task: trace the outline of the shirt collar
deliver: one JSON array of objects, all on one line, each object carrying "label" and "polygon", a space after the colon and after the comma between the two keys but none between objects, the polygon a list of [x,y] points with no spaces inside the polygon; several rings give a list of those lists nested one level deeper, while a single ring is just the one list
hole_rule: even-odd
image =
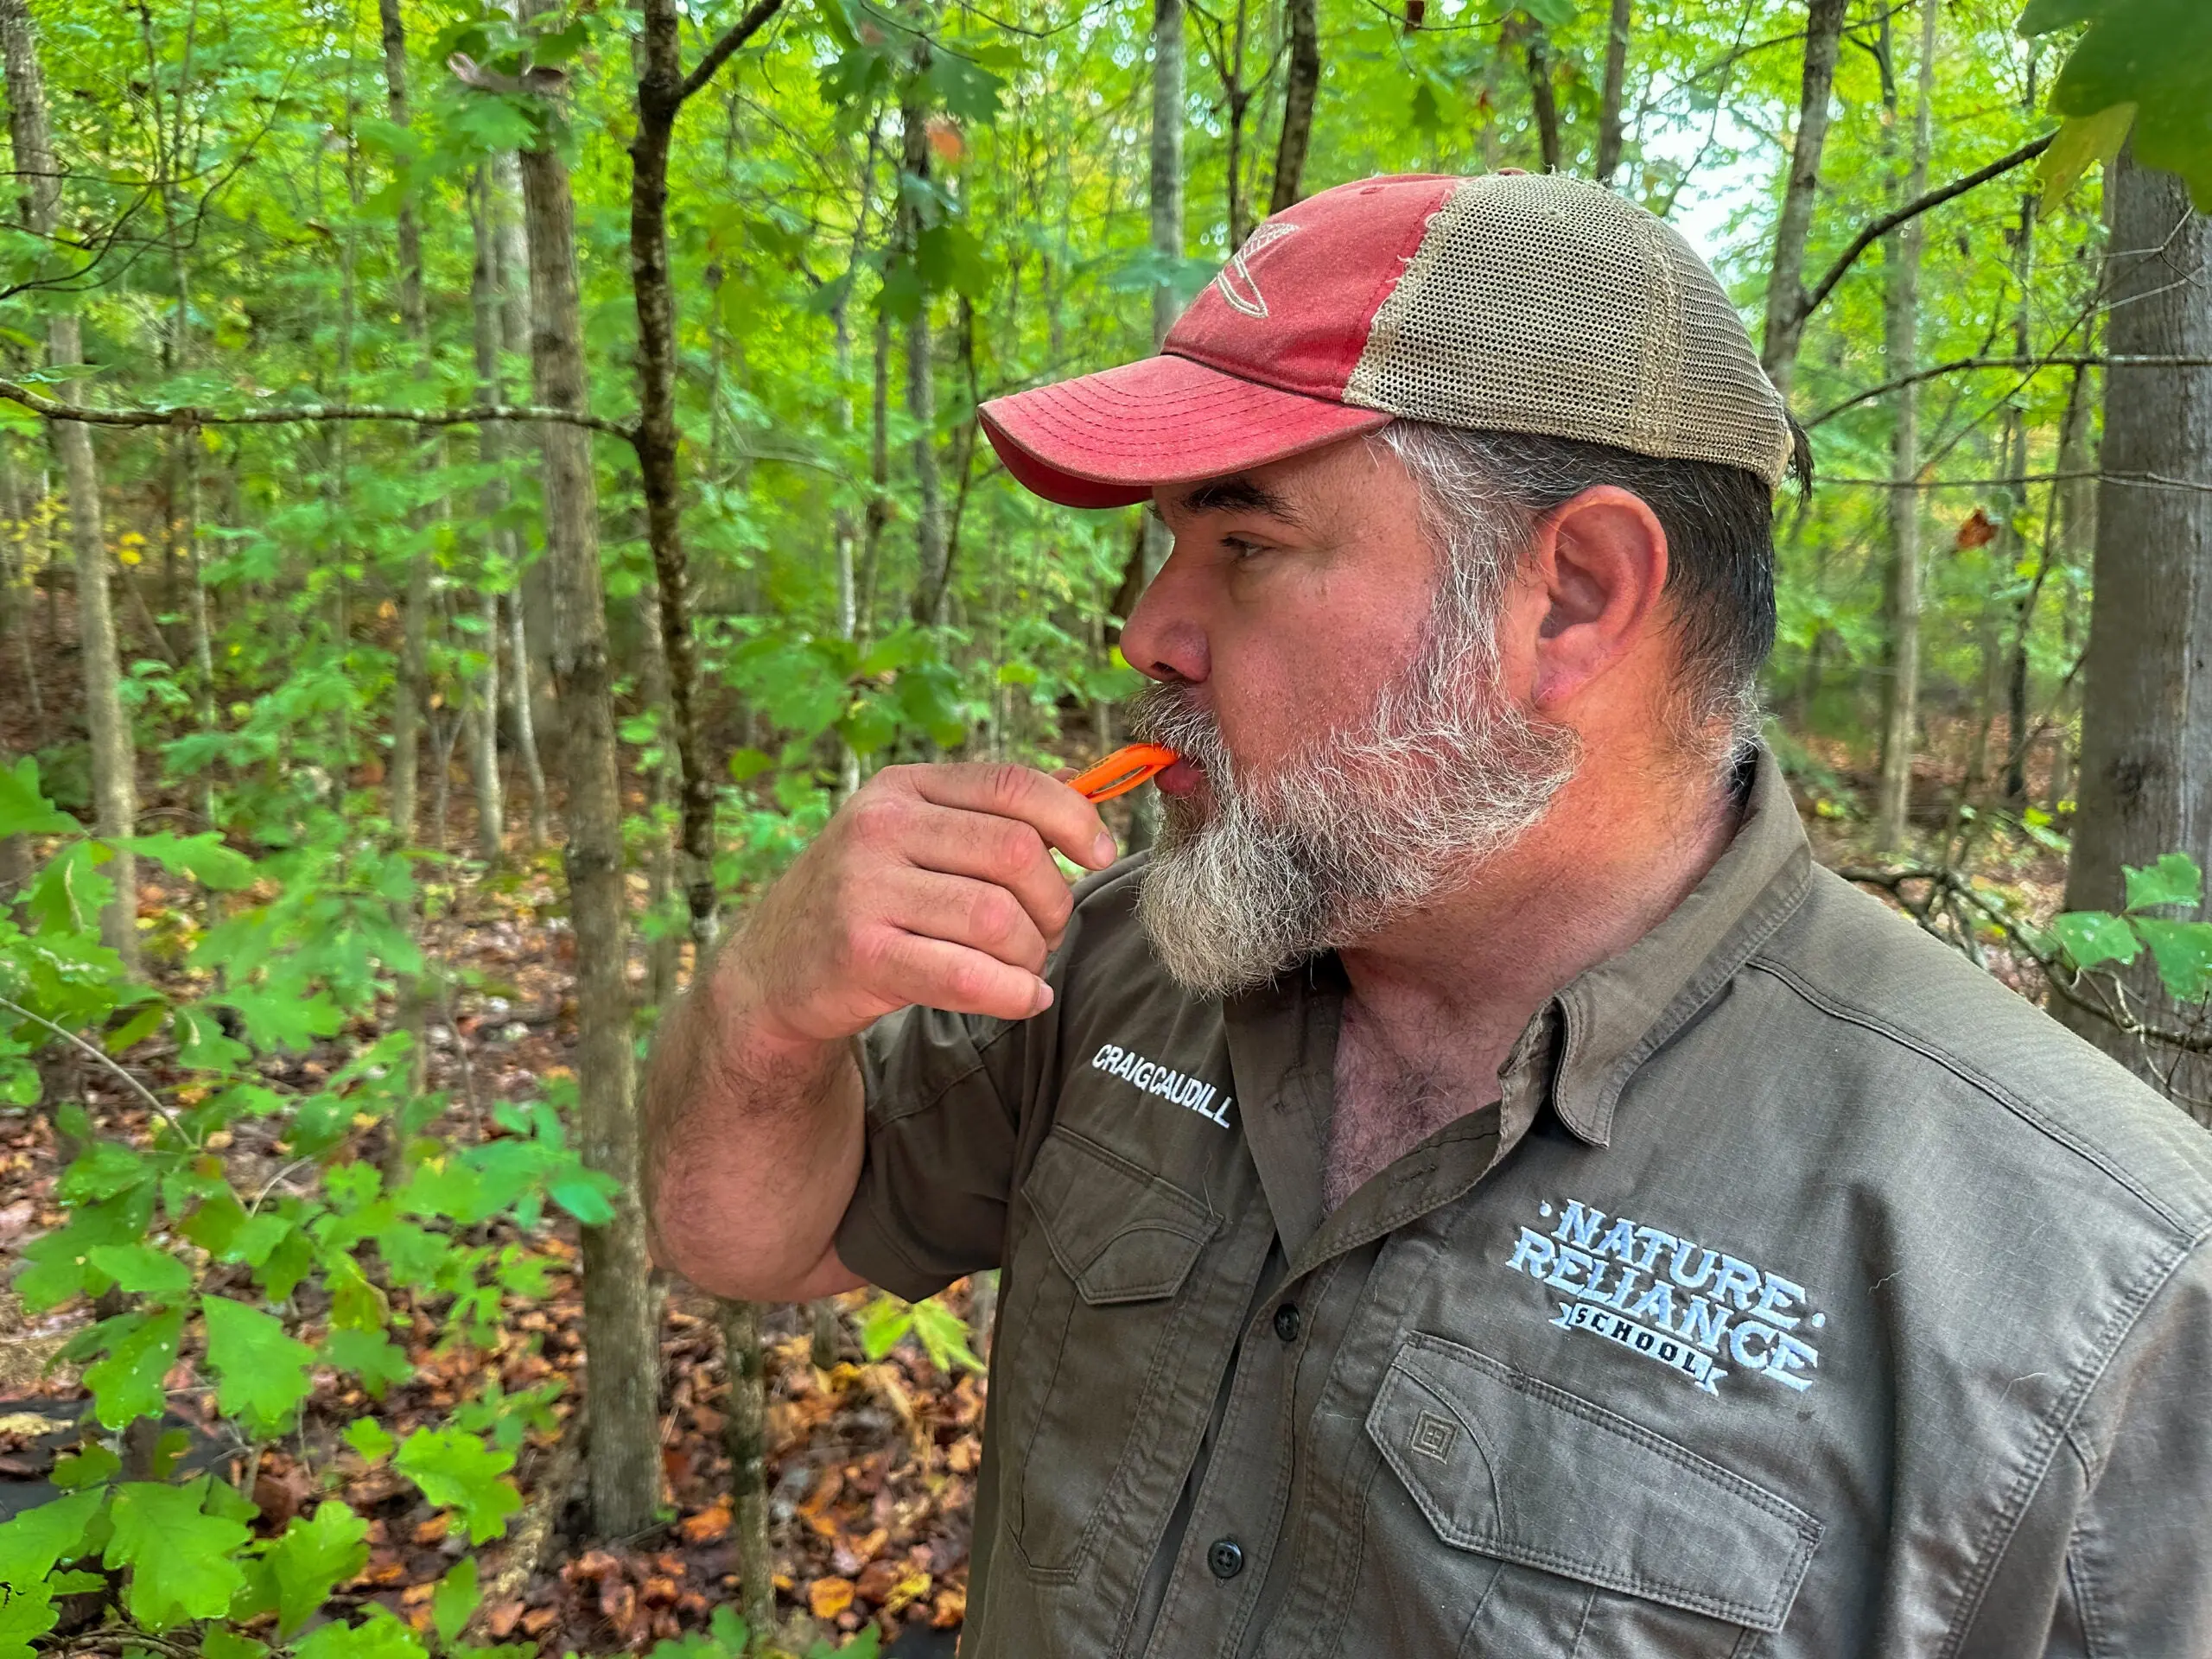
[{"label": "shirt collar", "polygon": [[1727,849],[1691,893],[1656,925],[1619,954],[1587,969],[1557,994],[1536,1018],[1556,1020],[1563,1034],[1552,1090],[1553,1105],[1564,1125],[1592,1146],[1608,1144],[1615,1108],[1630,1076],[1705,1005],[1794,910],[1810,885],[1811,861],[1808,843],[1779,764],[1763,743],[1757,751],[1743,820]]}]

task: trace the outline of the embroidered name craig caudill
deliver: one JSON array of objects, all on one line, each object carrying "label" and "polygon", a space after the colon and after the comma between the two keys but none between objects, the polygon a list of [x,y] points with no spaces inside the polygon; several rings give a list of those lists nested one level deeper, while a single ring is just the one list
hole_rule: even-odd
[{"label": "embroidered name craig caudill", "polygon": [[[1810,1388],[1820,1354],[1802,1332],[1824,1327],[1825,1313],[1808,1308],[1805,1287],[1732,1255],[1700,1246],[1688,1239],[1569,1200],[1548,1233],[1522,1225],[1507,1265],[1569,1295],[1550,1323],[1562,1329],[1592,1332],[1672,1369],[1712,1395],[1730,1374],[1720,1360],[1800,1391]],[[1541,1218],[1552,1219],[1555,1207],[1547,1201],[1539,1206]]]},{"label": "embroidered name craig caudill", "polygon": [[1188,1109],[1214,1123],[1226,1128],[1233,1096],[1223,1096],[1216,1108],[1217,1087],[1117,1046],[1109,1044],[1102,1046],[1090,1063],[1095,1068],[1131,1083],[1140,1090]]}]

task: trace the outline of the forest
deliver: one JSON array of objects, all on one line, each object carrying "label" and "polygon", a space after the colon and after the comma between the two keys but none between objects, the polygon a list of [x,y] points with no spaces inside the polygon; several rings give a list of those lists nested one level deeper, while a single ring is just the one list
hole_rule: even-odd
[{"label": "forest", "polygon": [[[10,191],[0,237],[0,1655],[414,1659],[474,1654],[949,1652],[962,1620],[995,1281],[984,1274],[919,1305],[865,1291],[803,1308],[717,1302],[651,1265],[638,1196],[639,1057],[696,960],[874,768],[943,757],[1080,765],[1125,736],[1117,627],[1166,550],[1154,519],[1049,506],[1012,482],[972,418],[987,397],[1141,356],[1259,222],[1319,188],[1376,173],[1558,169],[1604,181],[1680,226],[1720,271],[1814,448],[1815,484],[1777,503],[1780,639],[1764,687],[1769,726],[1821,855],[2210,1121],[2212,702],[2195,669],[2212,633],[2212,21],[2196,0],[0,0]],[[1134,849],[1153,826],[1125,802],[1111,819]]]}]

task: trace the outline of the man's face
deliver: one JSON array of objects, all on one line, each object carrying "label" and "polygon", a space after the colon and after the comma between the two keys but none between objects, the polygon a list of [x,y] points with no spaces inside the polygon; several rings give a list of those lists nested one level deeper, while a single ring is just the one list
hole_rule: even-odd
[{"label": "man's face", "polygon": [[1134,709],[1137,734],[1173,746],[1187,760],[1161,777],[1166,822],[1140,897],[1140,915],[1165,966],[1188,989],[1223,994],[1263,982],[1314,953],[1356,944],[1464,882],[1535,821],[1573,771],[1573,733],[1533,716],[1502,683],[1497,643],[1498,615],[1519,574],[1522,526],[1503,507],[1452,544],[1423,520],[1415,484],[1386,446],[1357,440],[1230,479],[1156,491],[1154,508],[1175,534],[1175,551],[1133,614],[1122,644],[1130,662],[1155,678]]}]

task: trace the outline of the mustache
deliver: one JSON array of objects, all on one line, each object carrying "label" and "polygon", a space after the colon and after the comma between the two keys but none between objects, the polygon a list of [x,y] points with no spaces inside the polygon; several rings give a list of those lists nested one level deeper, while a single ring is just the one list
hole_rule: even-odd
[{"label": "mustache", "polygon": [[1199,702],[1194,688],[1178,682],[1154,682],[1143,688],[1123,704],[1132,737],[1137,741],[1160,744],[1173,749],[1217,782],[1226,784],[1233,778],[1233,768],[1217,719]]}]

